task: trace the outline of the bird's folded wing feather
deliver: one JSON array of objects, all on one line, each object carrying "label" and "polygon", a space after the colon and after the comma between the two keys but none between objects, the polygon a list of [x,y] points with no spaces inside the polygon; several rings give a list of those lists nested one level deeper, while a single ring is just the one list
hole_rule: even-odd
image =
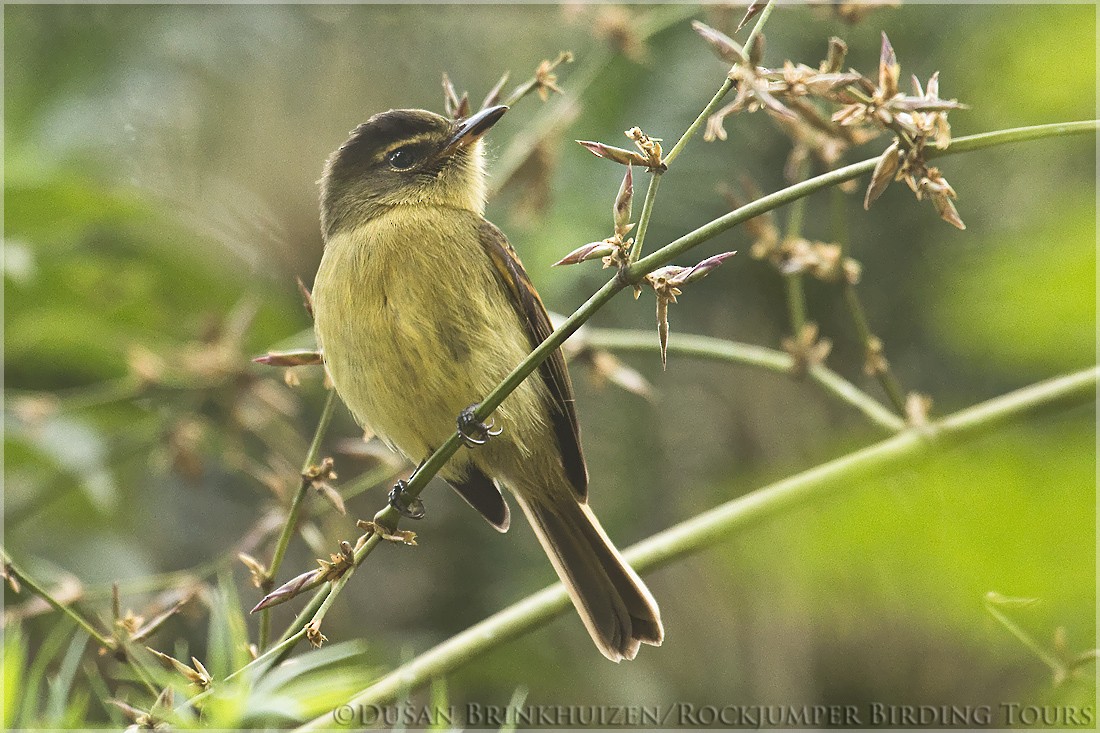
[{"label": "bird's folded wing feather", "polygon": [[[492,223],[483,220],[479,233],[481,244],[494,266],[501,282],[510,296],[510,300],[527,332],[533,349],[549,336],[553,328],[546,310],[514,250],[503,233]],[[553,402],[550,406],[552,423],[566,474],[581,501],[587,496],[588,476],[580,445],[573,390],[561,349],[557,349],[540,365],[540,374],[549,389]]]}]

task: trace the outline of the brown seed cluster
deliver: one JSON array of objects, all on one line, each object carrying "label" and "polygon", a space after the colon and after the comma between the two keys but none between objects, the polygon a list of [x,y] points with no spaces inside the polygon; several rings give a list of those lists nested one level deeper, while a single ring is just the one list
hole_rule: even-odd
[{"label": "brown seed cluster", "polygon": [[763,55],[763,36],[758,36],[747,51],[723,33],[696,21],[693,27],[723,61],[733,64],[728,76],[736,85],[735,99],[709,117],[704,137],[708,140],[726,140],[725,118],[739,112],[765,110],[794,143],[785,171],[789,180],[795,180],[804,162],[812,158],[828,169],[836,165],[847,150],[887,133],[895,137],[880,159],[864,198],[868,208],[893,180],[904,180],[919,200],[929,199],[943,220],[961,229],[965,227],[953,203],[958,196],[937,167],[927,165],[926,147],[946,148],[950,142],[950,127],[946,115],[952,110],[966,108],[959,101],[940,99],[938,71],[923,87],[914,76],[911,95],[899,91],[900,65],[889,39],[883,34],[877,80],[873,80],[853,69],[843,71],[847,48],[840,38],[831,38],[826,57],[816,68],[787,60],[780,68],[772,69],[760,65]]}]

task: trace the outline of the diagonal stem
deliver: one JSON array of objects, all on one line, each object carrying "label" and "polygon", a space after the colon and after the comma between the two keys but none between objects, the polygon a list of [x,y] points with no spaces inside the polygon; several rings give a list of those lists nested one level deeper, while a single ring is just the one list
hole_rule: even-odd
[{"label": "diagonal stem", "polygon": [[[749,365],[784,374],[790,374],[795,360],[787,353],[759,346],[699,335],[685,334],[671,334],[667,345],[669,352],[732,363]],[[905,428],[905,423],[881,404],[835,372],[822,365],[813,365],[808,371],[808,376],[827,391],[857,409],[872,422],[890,432],[897,432]],[[585,343],[594,347],[622,351],[659,352],[660,346],[648,331],[640,331],[609,329],[592,329],[585,332]]]}]

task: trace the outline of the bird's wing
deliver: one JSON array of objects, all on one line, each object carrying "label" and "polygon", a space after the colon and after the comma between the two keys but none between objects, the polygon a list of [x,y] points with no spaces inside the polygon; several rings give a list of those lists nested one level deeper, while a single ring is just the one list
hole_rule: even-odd
[{"label": "bird's wing", "polygon": [[448,482],[457,493],[499,531],[506,532],[510,524],[510,511],[499,489],[493,480],[471,464],[467,468],[463,478],[448,479]]},{"label": "bird's wing", "polygon": [[[548,337],[553,330],[548,314],[514,250],[502,232],[490,222],[482,221],[479,234],[481,244],[493,264],[514,308],[526,330],[533,350]],[[581,451],[573,390],[561,349],[556,349],[540,366],[539,371],[552,396],[551,417],[565,472],[579,499],[583,501],[587,495],[588,474]]]}]

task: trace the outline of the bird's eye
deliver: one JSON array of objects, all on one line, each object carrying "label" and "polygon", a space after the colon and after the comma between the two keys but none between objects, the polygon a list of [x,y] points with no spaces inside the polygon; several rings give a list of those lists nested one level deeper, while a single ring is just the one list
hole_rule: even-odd
[{"label": "bird's eye", "polygon": [[418,151],[412,146],[404,146],[391,151],[387,156],[386,160],[391,167],[396,170],[406,170],[416,165],[420,157]]}]

